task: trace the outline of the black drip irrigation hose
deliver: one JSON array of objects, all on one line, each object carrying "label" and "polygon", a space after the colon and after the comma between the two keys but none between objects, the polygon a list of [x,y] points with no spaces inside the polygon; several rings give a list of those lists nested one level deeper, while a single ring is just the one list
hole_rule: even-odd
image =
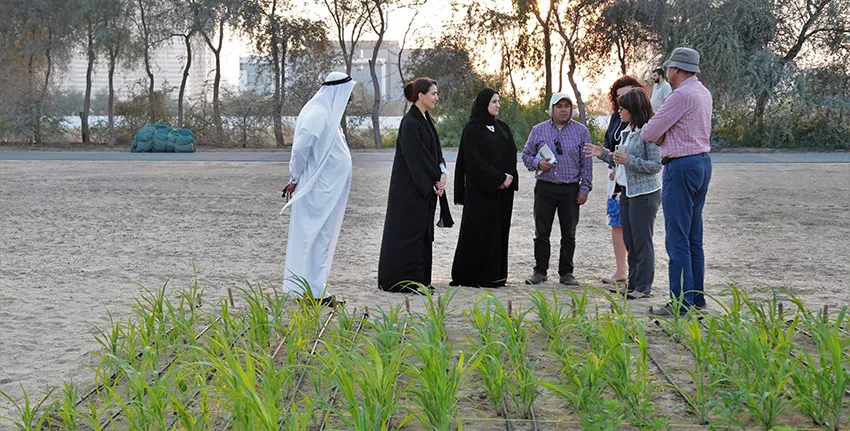
[{"label": "black drip irrigation hose", "polygon": [[502,410],[505,420],[506,430],[509,431],[513,431],[513,426],[509,416],[507,407],[504,398],[502,400]]},{"label": "black drip irrigation hose", "polygon": [[[124,410],[120,408],[110,417],[110,419],[101,424],[101,431],[106,430],[110,424],[120,417]],[[248,330],[250,328],[246,327],[236,335],[233,341],[229,344],[229,348],[233,347],[238,339],[242,337]],[[165,367],[158,372],[157,377],[160,377],[171,365],[174,361],[174,358],[167,363]],[[196,337],[196,341],[214,325],[210,324]],[[208,374],[206,378],[207,383],[211,380],[215,373],[215,370],[211,370]],[[199,392],[195,392],[188,402],[187,407],[194,401]],[[177,414],[169,424],[168,428],[171,429],[178,418]],[[222,317],[220,316],[215,320],[217,321]]]},{"label": "black drip irrigation hose", "polygon": [[[105,387],[106,383],[102,382],[89,392],[78,400],[75,405],[75,408],[79,407],[85,401],[95,395],[101,392]],[[116,370],[106,381],[115,383],[114,382],[117,378],[119,373]],[[144,353],[144,348],[136,355],[135,359],[140,359]],[[172,327],[166,331],[166,338],[175,329]]]}]

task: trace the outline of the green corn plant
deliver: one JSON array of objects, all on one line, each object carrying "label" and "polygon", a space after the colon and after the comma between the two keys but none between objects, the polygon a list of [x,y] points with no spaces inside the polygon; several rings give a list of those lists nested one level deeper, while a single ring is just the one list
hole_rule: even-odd
[{"label": "green corn plant", "polygon": [[[361,344],[350,349],[328,342],[325,349],[327,355],[323,357],[324,366],[343,399],[341,419],[348,429],[361,431],[386,430],[390,419],[400,408],[401,397],[405,395],[409,384],[399,385],[397,379],[410,349],[409,345],[398,343],[392,350],[382,352],[380,347],[371,340],[366,340]],[[401,422],[400,427],[409,421],[410,415]]]},{"label": "green corn plant", "polygon": [[369,325],[376,333],[373,340],[382,356],[390,354],[403,342],[403,328],[409,321],[407,316],[402,317],[401,310],[401,306],[392,306],[387,310],[378,307],[378,316],[370,320]]},{"label": "green corn plant", "polygon": [[103,410],[99,407],[97,403],[93,402],[89,402],[88,405],[89,408],[87,412],[82,415],[83,420],[90,429],[94,431],[103,431],[103,427],[101,425],[101,417]]},{"label": "green corn plant", "polygon": [[120,368],[126,379],[126,387],[122,392],[118,388],[110,387],[106,388],[114,407],[118,407],[127,421],[130,429],[166,429],[167,416],[170,397],[169,393],[170,369],[161,374],[157,368],[159,361],[159,353],[151,347],[146,347],[141,356],[138,367],[125,360],[115,357],[107,357],[106,360],[113,362],[115,366]]},{"label": "green corn plant", "polygon": [[79,398],[79,394],[76,386],[67,382],[63,384],[63,390],[61,399],[57,402],[56,413],[62,422],[63,430],[68,431],[76,431],[78,428],[77,424],[78,422],[79,414],[76,409],[76,403]]},{"label": "green corn plant", "polygon": [[530,310],[514,310],[511,314],[504,307],[498,306],[494,310],[502,330],[503,340],[507,353],[510,368],[508,382],[509,394],[521,417],[528,418],[534,402],[539,394],[539,388],[534,373],[537,363],[529,360],[527,350],[528,333],[526,327],[526,317]]},{"label": "green corn plant", "polygon": [[424,289],[426,293],[425,312],[417,315],[417,321],[413,326],[413,336],[411,342],[411,355],[413,360],[406,361],[405,371],[415,383],[410,390],[413,402],[418,408],[412,415],[427,429],[446,431],[456,428],[462,429],[462,424],[457,416],[458,393],[468,372],[475,369],[480,362],[480,356],[468,362],[464,353],[460,352],[455,360],[451,344],[447,340],[445,321],[449,302],[457,291],[453,291],[445,298],[435,299],[428,289]]},{"label": "green corn plant", "polygon": [[261,286],[259,284],[255,286],[249,283],[247,288],[237,288],[242,294],[248,306],[247,310],[248,312],[246,325],[250,328],[247,333],[247,338],[256,349],[266,350],[271,342],[271,338],[273,323],[270,319],[266,303],[266,297]]},{"label": "green corn plant", "polygon": [[[99,355],[111,355],[117,357],[126,357],[123,351],[123,347],[122,338],[126,338],[124,334],[123,325],[120,323],[116,323],[111,313],[108,313],[109,321],[109,326],[105,329],[95,327],[96,333],[95,340],[101,347],[102,351]],[[107,370],[103,370],[107,376],[115,376],[118,370],[110,368]]]},{"label": "green corn plant", "polygon": [[[613,406],[619,404],[613,400],[605,401],[602,396],[606,386],[605,377],[607,358],[592,351],[586,352],[581,352],[574,346],[557,342],[551,344],[549,351],[560,362],[560,379],[565,384],[561,385],[546,381],[542,381],[538,383],[568,401],[577,411],[583,421],[595,422],[601,411],[617,412],[621,408]],[[622,422],[622,415],[611,415],[607,416],[617,425],[609,424],[606,428],[618,425]]]},{"label": "green corn plant", "polygon": [[489,294],[477,299],[470,308],[463,312],[467,319],[476,331],[477,337],[470,337],[471,344],[481,352],[481,366],[477,368],[477,373],[481,377],[485,394],[498,415],[504,415],[504,393],[509,379],[503,360],[506,355],[507,349],[502,341],[503,335],[503,327],[498,322],[496,308],[502,308],[501,303]]},{"label": "green corn plant", "polygon": [[713,410],[718,407],[717,400],[718,390],[726,382],[725,377],[729,371],[725,361],[720,355],[721,350],[718,345],[718,333],[719,329],[717,320],[709,316],[701,318],[693,314],[678,320],[672,324],[672,328],[689,351],[693,354],[696,366],[693,370],[685,369],[696,386],[693,395],[681,388],[673,388],[689,400],[690,407],[702,425],[709,424],[709,417]]},{"label": "green corn plant", "polygon": [[154,345],[155,348],[160,349],[165,348],[165,345],[155,345],[152,343],[165,341],[166,337],[163,336],[167,330],[165,328],[167,312],[166,314],[168,300],[165,294],[167,283],[166,281],[161,288],[154,292],[150,291],[142,286],[144,292],[141,298],[135,300],[135,304],[132,307],[138,326],[136,333],[137,339],[134,341],[140,346],[149,346]]},{"label": "green corn plant", "polygon": [[764,430],[769,430],[775,426],[777,417],[789,406],[785,388],[796,370],[790,353],[793,346],[793,338],[796,331],[796,323],[790,324],[786,330],[776,332],[773,328],[761,328],[752,322],[745,320],[743,324],[742,337],[732,341],[733,354],[737,356],[731,374],[733,383],[742,390],[746,390],[749,395],[745,400],[745,405],[752,416],[760,423]]},{"label": "green corn plant", "polygon": [[[11,396],[0,390],[0,396],[9,401],[17,413],[17,417],[13,418],[0,415],[0,419],[8,421],[19,431],[34,431],[41,430],[46,423],[54,409],[53,404],[44,405],[52,394],[53,390],[48,391],[40,401],[33,406],[26,391],[21,384],[21,389],[23,393],[23,405],[16,402]],[[43,405],[46,408],[42,409]]]},{"label": "green corn plant", "polygon": [[847,320],[848,307],[844,306],[837,314],[830,324],[821,313],[814,315],[807,311],[798,297],[793,299],[800,310],[805,310],[804,323],[817,348],[817,355],[814,359],[805,349],[797,349],[797,366],[800,371],[792,375],[791,385],[794,402],[801,410],[825,429],[838,431],[843,420],[842,409],[845,395],[850,388],[850,372],[846,364],[847,358],[844,353],[850,346],[850,340],[842,338],[839,327]]},{"label": "green corn plant", "polygon": [[[618,399],[628,410],[629,414],[635,419],[635,424],[641,426],[649,425],[654,419],[655,408],[650,398],[655,389],[648,367],[648,346],[645,327],[640,323],[630,323],[626,318],[615,315],[603,321],[599,333],[597,345],[603,352],[607,352],[607,370],[606,377],[607,383]],[[638,354],[633,354],[632,341]]]},{"label": "green corn plant", "polygon": [[551,299],[537,288],[529,293],[529,297],[536,311],[538,318],[538,322],[535,326],[538,331],[550,341],[561,339],[564,328],[569,324],[569,317],[565,305],[561,302],[557,293],[553,291]]}]

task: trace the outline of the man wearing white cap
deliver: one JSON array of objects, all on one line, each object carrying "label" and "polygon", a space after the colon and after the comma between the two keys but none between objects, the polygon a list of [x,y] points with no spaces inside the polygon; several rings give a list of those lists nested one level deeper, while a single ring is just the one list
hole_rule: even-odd
[{"label": "man wearing white cap", "polygon": [[547,280],[551,245],[549,240],[556,212],[560,221],[561,244],[558,270],[561,284],[578,285],[574,272],[573,258],[575,249],[575,235],[579,217],[579,206],[584,204],[592,187],[592,160],[583,155],[583,144],[591,142],[588,129],[582,124],[572,120],[573,103],[566,93],[554,93],[548,106],[551,119],[536,125],[532,128],[522,155],[524,165],[531,171],[537,171],[534,193],[534,217],[535,225],[534,252],[536,264],[532,276],[526,280],[526,284],[538,284]]},{"label": "man wearing white cap", "polygon": [[337,302],[334,296],[328,294],[326,285],[349,194],[352,174],[352,164],[349,150],[340,126],[341,119],[351,97],[355,82],[345,73],[331,72],[317,93],[302,109],[295,123],[293,145],[290,162],[290,181],[283,190],[284,198],[291,198],[282,209],[291,208],[283,287],[283,291],[322,301],[324,305],[334,306]]},{"label": "man wearing white cap", "polygon": [[662,316],[670,316],[676,313],[685,314],[693,307],[700,308],[705,307],[704,289],[703,210],[712,172],[711,160],[709,156],[713,100],[710,93],[695,76],[699,71],[700,54],[692,48],[678,47],[664,64],[667,69],[668,80],[676,88],[667,98],[662,106],[642,129],[641,136],[646,142],[653,142],[660,145],[663,169],[662,202],[666,232],[666,247],[669,258],[669,277],[671,302],[659,309],[651,309],[650,313]]}]

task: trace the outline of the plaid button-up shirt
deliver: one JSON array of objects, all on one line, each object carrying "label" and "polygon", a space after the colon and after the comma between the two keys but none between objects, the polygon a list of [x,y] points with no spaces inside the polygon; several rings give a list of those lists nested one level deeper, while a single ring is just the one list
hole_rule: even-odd
[{"label": "plaid button-up shirt", "polygon": [[537,156],[541,146],[547,145],[555,156],[556,162],[549,171],[541,173],[535,176],[539,180],[557,184],[579,183],[580,187],[579,192],[587,197],[592,188],[592,158],[584,156],[583,147],[585,143],[591,142],[589,130],[581,123],[571,120],[559,130],[551,119],[533,126],[522,154],[523,163],[528,169],[533,171],[537,170],[541,158]]},{"label": "plaid button-up shirt", "polygon": [[662,158],[675,158],[704,153],[708,153],[710,149],[711,123],[713,100],[710,93],[694,75],[680,84],[667,98],[659,110],[642,129],[641,136],[646,142],[657,143],[663,136],[663,141],[660,145]]}]

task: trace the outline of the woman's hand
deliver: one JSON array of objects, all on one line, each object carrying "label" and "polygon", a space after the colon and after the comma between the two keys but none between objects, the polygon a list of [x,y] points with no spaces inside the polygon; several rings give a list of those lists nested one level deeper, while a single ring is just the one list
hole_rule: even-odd
[{"label": "woman's hand", "polygon": [[436,190],[435,193],[437,196],[441,196],[444,194],[446,185],[447,177],[446,173],[442,173],[439,181],[435,183]]},{"label": "woman's hand", "polygon": [[613,159],[616,164],[625,165],[629,164],[628,163],[628,148],[626,148],[624,153],[620,153],[616,152],[612,153]]},{"label": "woman's hand", "polygon": [[502,185],[501,185],[497,188],[501,189],[505,189],[509,188],[512,183],[513,177],[513,176],[509,174],[505,174],[506,178]]},{"label": "woman's hand", "polygon": [[597,157],[601,155],[603,151],[603,147],[601,144],[585,143],[584,148],[585,156],[590,157]]},{"label": "woman's hand", "polygon": [[287,198],[287,194],[291,197],[295,192],[297,184],[290,181],[284,188],[282,191],[282,196],[283,198]]}]

